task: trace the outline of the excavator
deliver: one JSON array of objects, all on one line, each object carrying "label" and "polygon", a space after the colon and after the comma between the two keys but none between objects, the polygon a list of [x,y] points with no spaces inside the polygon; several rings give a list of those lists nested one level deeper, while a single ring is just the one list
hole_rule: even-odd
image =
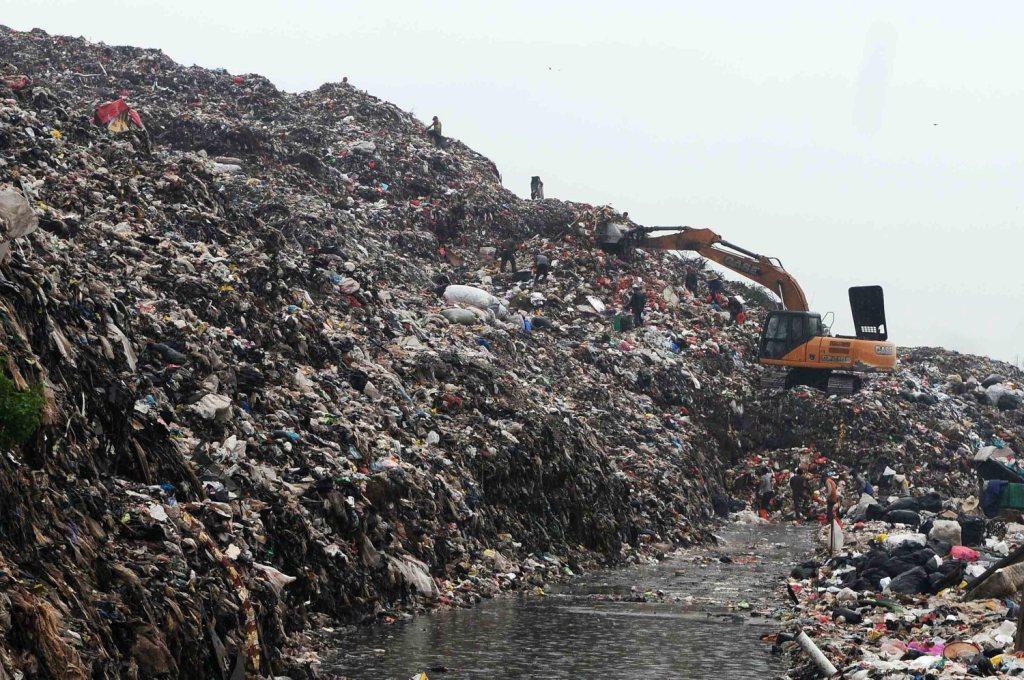
[{"label": "excavator", "polygon": [[774,369],[774,384],[787,388],[797,385],[805,385],[831,394],[848,395],[860,390],[867,375],[892,372],[896,363],[896,347],[888,339],[882,287],[878,286],[849,287],[849,296],[856,334],[852,336],[832,336],[818,313],[810,312],[805,294],[798,283],[777,258],[766,257],[728,242],[711,229],[682,226],[628,228],[610,221],[598,229],[597,239],[601,249],[628,260],[636,249],[664,251],[692,251],[765,287],[779,298],[782,308],[768,312],[762,328],[759,347],[759,363]]}]

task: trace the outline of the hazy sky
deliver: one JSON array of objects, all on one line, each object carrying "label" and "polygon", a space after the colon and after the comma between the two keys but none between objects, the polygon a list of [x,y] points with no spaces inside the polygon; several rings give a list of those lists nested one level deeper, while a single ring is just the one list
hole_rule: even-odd
[{"label": "hazy sky", "polygon": [[353,84],[426,118],[439,114],[446,134],[459,138],[496,161],[509,188],[527,195],[530,175],[542,176],[547,196],[614,205],[641,223],[712,226],[732,242],[780,259],[805,287],[814,310],[836,312],[838,332],[850,332],[847,286],[878,283],[885,287],[891,339],[902,345],[941,345],[1015,361],[1024,355],[1024,280],[1018,263],[1024,253],[1021,142],[1024,108],[1022,23],[1024,4],[941,2],[621,2],[440,2],[265,2],[108,0],[100,4],[51,0],[2,0],[0,21],[16,29],[38,28],[115,44],[158,47],[180,62],[266,75],[281,88],[298,92],[347,75]]}]

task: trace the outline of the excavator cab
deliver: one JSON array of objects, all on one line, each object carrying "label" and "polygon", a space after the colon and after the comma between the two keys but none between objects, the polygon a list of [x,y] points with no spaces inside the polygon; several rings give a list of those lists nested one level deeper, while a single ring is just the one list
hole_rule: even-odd
[{"label": "excavator cab", "polygon": [[800,311],[773,311],[768,313],[763,326],[760,343],[760,357],[768,359],[782,359],[798,348],[805,345],[813,338],[825,336],[825,331],[820,314]]},{"label": "excavator cab", "polygon": [[606,222],[598,227],[595,234],[595,238],[602,251],[615,255],[626,260],[631,254],[632,229],[624,223]]},{"label": "excavator cab", "polygon": [[[895,346],[889,342],[884,309],[884,296],[880,286],[850,287],[849,294],[856,336],[832,336],[818,313],[796,310],[772,311],[767,314],[761,334],[759,360],[764,365],[786,369],[785,377],[776,385],[785,388],[803,384],[833,394],[850,394],[860,389],[867,374],[891,371],[896,363]],[[776,376],[772,376],[768,382],[775,385]]]}]

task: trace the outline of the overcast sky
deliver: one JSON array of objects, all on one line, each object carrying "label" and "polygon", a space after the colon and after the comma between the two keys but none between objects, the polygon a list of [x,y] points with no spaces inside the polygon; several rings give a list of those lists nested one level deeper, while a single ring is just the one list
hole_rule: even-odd
[{"label": "overcast sky", "polygon": [[101,4],[52,0],[3,0],[0,21],[16,29],[38,28],[104,42],[159,48],[182,63],[264,74],[284,90],[301,91],[347,75],[353,84],[426,118],[438,114],[447,134],[461,139],[497,162],[508,188],[527,196],[531,174],[543,177],[547,196],[613,205],[641,223],[711,226],[734,243],[781,259],[807,291],[813,310],[837,313],[837,332],[851,332],[846,289],[851,285],[880,283],[885,289],[891,339],[902,345],[939,345],[1015,361],[1024,356],[1024,306],[1021,126],[1024,122],[1022,4],[942,2],[635,2],[528,0],[506,2],[285,2],[107,0]]}]

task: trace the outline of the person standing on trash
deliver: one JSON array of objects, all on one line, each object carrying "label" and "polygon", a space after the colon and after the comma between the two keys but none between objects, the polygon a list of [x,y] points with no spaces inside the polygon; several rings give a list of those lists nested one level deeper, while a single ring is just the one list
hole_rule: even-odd
[{"label": "person standing on trash", "polygon": [[758,502],[758,509],[761,514],[766,514],[770,512],[771,502],[774,496],[774,475],[768,467],[763,467],[759,482],[757,494]]},{"label": "person standing on trash", "polygon": [[741,298],[737,296],[728,296],[728,308],[730,315],[730,319],[734,324],[742,325],[746,320],[745,307]]},{"label": "person standing on trash", "polygon": [[697,297],[699,290],[699,278],[695,268],[691,266],[686,267],[685,282],[685,287],[695,299]]},{"label": "person standing on trash", "polygon": [[533,176],[531,179],[531,200],[544,200],[543,183],[539,176]]},{"label": "person standing on trash", "polygon": [[724,294],[724,284],[720,277],[713,275],[709,277],[707,282],[709,291],[708,303],[714,305],[721,305],[722,297]]},{"label": "person standing on trash", "polygon": [[808,497],[808,482],[801,469],[797,468],[793,473],[789,481],[793,503],[793,509],[795,517],[799,520],[806,518]]},{"label": "person standing on trash", "polygon": [[437,116],[433,116],[431,124],[426,127],[425,131],[435,145],[440,147],[444,145],[444,138],[442,134],[442,124]]},{"label": "person standing on trash", "polygon": [[839,507],[839,493],[838,486],[834,479],[826,471],[821,474],[826,508],[826,517],[829,524],[834,519],[838,517]]},{"label": "person standing on trash", "polygon": [[506,264],[510,264],[510,271],[515,273],[516,269],[516,253],[518,245],[515,239],[510,238],[503,241],[498,248],[499,266],[500,271],[504,273]]},{"label": "person standing on trash", "polygon": [[638,281],[633,284],[632,291],[625,308],[633,314],[634,327],[641,327],[643,322],[642,317],[647,301],[647,297],[644,291],[641,283]]},{"label": "person standing on trash", "polygon": [[540,281],[544,281],[547,282],[550,269],[550,259],[543,253],[538,253],[535,258],[534,275],[534,284]]},{"label": "person standing on trash", "polygon": [[524,335],[528,335],[533,331],[533,326],[531,318],[529,314],[527,314],[525,310],[519,310],[518,314],[520,327]]},{"label": "person standing on trash", "polygon": [[874,490],[870,482],[865,474],[858,470],[853,470],[852,474],[857,491],[862,494],[866,494],[870,496],[874,496]]}]

